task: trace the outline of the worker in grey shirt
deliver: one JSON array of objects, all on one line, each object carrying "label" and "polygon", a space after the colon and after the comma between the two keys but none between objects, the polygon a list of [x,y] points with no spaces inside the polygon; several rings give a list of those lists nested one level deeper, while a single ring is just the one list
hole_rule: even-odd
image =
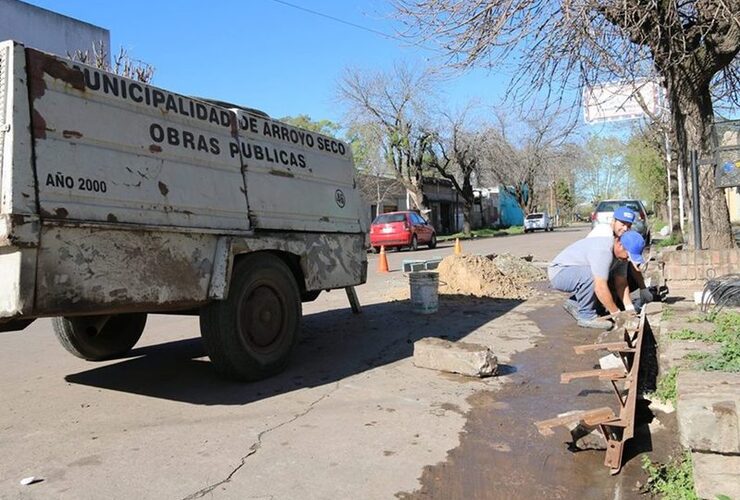
[{"label": "worker in grey shirt", "polygon": [[[599,237],[619,237],[627,231],[631,229],[633,223],[638,217],[637,213],[627,206],[620,206],[614,211],[612,219],[609,224],[599,224],[594,227],[586,237],[588,238]],[[642,274],[645,269],[644,266],[627,265],[627,269],[628,285],[635,291],[629,295],[628,301],[622,300],[626,310],[635,309],[638,313],[645,304],[654,300],[652,293],[648,290]]]},{"label": "worker in grey shirt", "polygon": [[597,313],[597,300],[611,316],[620,312],[609,286],[610,274],[614,282],[615,293],[624,301],[626,296],[629,305],[629,291],[626,274],[628,260],[638,265],[644,262],[642,255],[645,240],[636,232],[631,230],[622,234],[619,238],[605,237],[595,237],[582,239],[570,245],[555,257],[548,268],[548,276],[553,288],[573,294],[564,305],[567,311],[577,320],[577,324],[582,327],[609,330],[613,323],[607,319],[599,317]]}]

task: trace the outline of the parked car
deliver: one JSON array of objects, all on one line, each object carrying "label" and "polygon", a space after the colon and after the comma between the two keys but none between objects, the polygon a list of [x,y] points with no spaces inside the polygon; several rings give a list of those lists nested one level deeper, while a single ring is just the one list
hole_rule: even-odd
[{"label": "parked car", "polygon": [[540,229],[546,231],[554,231],[553,220],[547,212],[535,212],[537,213],[532,213],[526,216],[524,222],[524,231],[525,233],[534,231]]},{"label": "parked car", "polygon": [[637,214],[637,218],[631,228],[641,234],[645,240],[646,244],[650,244],[651,236],[647,218],[647,211],[644,205],[640,200],[628,199],[613,199],[611,200],[604,200],[598,203],[595,210],[591,216],[592,228],[600,224],[608,224],[612,223],[614,211],[621,206],[625,206],[631,209]]},{"label": "parked car", "polygon": [[413,211],[399,211],[379,214],[372,223],[370,229],[370,242],[374,251],[378,254],[381,246],[401,248],[408,247],[412,250],[416,250],[419,245],[426,245],[431,249],[437,246],[436,232],[432,225],[417,213]]}]

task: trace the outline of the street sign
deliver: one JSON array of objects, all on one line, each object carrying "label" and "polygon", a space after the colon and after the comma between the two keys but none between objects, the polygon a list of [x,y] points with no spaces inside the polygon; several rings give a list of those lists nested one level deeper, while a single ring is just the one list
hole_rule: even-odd
[{"label": "street sign", "polygon": [[639,118],[645,114],[642,104],[646,107],[649,112],[654,115],[659,115],[664,106],[664,90],[657,82],[646,79],[640,79],[629,82],[618,82],[595,85],[584,89],[583,96],[584,119],[587,124],[591,124],[603,122],[625,120]]},{"label": "street sign", "polygon": [[717,188],[724,188],[740,186],[740,120],[715,122],[714,127],[714,132],[718,145],[715,149],[714,156],[716,167],[716,173],[715,184]]}]

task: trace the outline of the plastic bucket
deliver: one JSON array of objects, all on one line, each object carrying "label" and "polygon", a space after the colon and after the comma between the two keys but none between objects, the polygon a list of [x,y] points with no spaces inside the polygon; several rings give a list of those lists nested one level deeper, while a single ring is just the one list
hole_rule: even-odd
[{"label": "plastic bucket", "polygon": [[438,292],[439,276],[437,272],[429,271],[421,271],[409,273],[410,297],[413,312],[420,314],[429,314],[436,313],[438,309]]}]

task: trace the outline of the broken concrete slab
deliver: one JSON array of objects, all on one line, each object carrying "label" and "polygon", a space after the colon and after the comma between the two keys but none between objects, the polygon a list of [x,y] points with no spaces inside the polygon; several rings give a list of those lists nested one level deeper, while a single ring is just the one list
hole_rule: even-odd
[{"label": "broken concrete slab", "polygon": [[740,499],[740,455],[725,455],[706,453],[692,452],[695,492],[699,498],[720,498],[720,494],[732,499]]},{"label": "broken concrete slab", "polygon": [[[607,446],[606,439],[597,427],[588,425],[582,422],[567,423],[566,427],[571,435],[572,441],[570,444],[571,447],[578,450],[606,450]],[[581,409],[567,412],[558,415],[558,417],[566,417],[577,414],[582,413]]]},{"label": "broken concrete slab", "polygon": [[497,358],[487,347],[482,345],[462,342],[452,342],[438,338],[428,337],[414,342],[413,364],[418,367],[454,373],[474,377],[485,377],[495,375],[498,367]]},{"label": "broken concrete slab", "polygon": [[677,380],[677,414],[681,444],[693,451],[740,454],[740,424],[738,416],[740,412],[740,373],[680,371]]}]

